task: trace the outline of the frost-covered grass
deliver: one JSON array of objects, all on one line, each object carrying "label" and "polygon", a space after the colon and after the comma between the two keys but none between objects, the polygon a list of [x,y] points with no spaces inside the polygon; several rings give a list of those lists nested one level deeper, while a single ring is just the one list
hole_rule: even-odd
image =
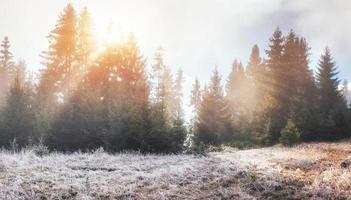
[{"label": "frost-covered grass", "polygon": [[351,143],[344,142],[332,144],[323,143],[305,144],[292,148],[288,148],[276,146],[268,148],[245,150],[239,150],[227,148],[222,152],[211,153],[207,156],[183,155],[142,155],[134,153],[110,154],[103,152],[65,154],[55,153],[41,157],[37,156],[31,151],[23,151],[18,153],[0,152],[0,199],[347,199],[351,197],[351,169],[342,169],[339,165],[341,161],[351,156]]}]

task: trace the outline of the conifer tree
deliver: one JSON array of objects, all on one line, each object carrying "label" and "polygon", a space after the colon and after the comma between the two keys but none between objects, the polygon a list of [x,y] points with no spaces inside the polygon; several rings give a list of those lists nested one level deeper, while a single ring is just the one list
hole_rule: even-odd
[{"label": "conifer tree", "polygon": [[194,139],[196,144],[200,144],[202,143],[206,145],[217,145],[221,144],[223,138],[230,134],[228,127],[230,124],[230,117],[228,111],[228,106],[224,98],[222,85],[221,84],[221,77],[217,69],[215,69],[211,78],[211,81],[208,88],[206,86],[205,88],[198,116],[198,120],[197,131]]},{"label": "conifer tree", "polygon": [[191,92],[190,103],[190,104],[193,108],[193,110],[194,114],[198,113],[201,103],[201,95],[202,97],[201,91],[201,87],[198,79],[196,77],[194,84],[193,83],[193,88]]},{"label": "conifer tree", "polygon": [[236,60],[235,60],[232,66],[232,69],[227,80],[226,87],[226,93],[231,109],[233,113],[238,112],[242,102],[243,93],[243,89],[245,77],[245,73],[243,67],[243,65]]},{"label": "conifer tree", "polygon": [[264,123],[267,119],[265,117],[266,111],[270,109],[266,106],[271,102],[265,102],[272,98],[269,90],[272,86],[270,82],[271,78],[268,73],[267,68],[264,62],[260,56],[260,51],[258,46],[254,45],[251,51],[250,57],[248,63],[246,73],[246,81],[244,85],[245,89],[245,102],[247,109],[247,116],[245,120],[248,122],[246,126],[250,128],[248,131],[255,132],[263,132]]},{"label": "conifer tree", "polygon": [[317,104],[317,92],[314,78],[312,70],[309,67],[309,48],[307,43],[304,38],[296,38],[295,42],[296,54],[294,58],[295,62],[296,62],[294,71],[295,76],[294,80],[295,84],[295,93],[291,94],[290,109],[290,114],[292,119],[301,132],[301,138],[304,140],[309,140],[313,138],[314,130],[318,123],[317,110],[316,108]]},{"label": "conifer tree", "polygon": [[346,102],[343,100],[342,96],[338,90],[338,88],[340,81],[336,76],[338,74],[337,69],[335,63],[332,58],[329,48],[325,48],[323,55],[322,53],[318,66],[319,64],[317,75],[318,97],[318,106],[320,134],[320,139],[334,139],[340,137],[345,137],[348,133],[348,127],[347,123],[348,119]]},{"label": "conifer tree", "polygon": [[13,75],[13,68],[14,64],[13,60],[13,56],[10,50],[10,43],[8,37],[4,37],[4,38],[0,46],[0,108],[2,105],[3,107],[6,102],[6,95],[9,89],[9,86],[11,81],[14,76]]},{"label": "conifer tree", "polygon": [[[117,75],[116,79],[120,86],[117,90],[121,101],[119,103],[122,109],[120,115],[122,116],[121,120],[125,122],[122,127],[124,128],[124,135],[126,139],[126,144],[127,148],[132,149],[140,150],[144,138],[147,131],[149,106],[149,93],[150,95],[148,80],[145,69],[145,60],[140,51],[134,36],[130,35],[126,43],[123,45],[121,55],[121,63],[118,63],[117,68]],[[117,130],[121,130],[119,126]]]},{"label": "conifer tree", "polygon": [[49,46],[48,51],[44,52],[42,56],[44,59],[43,63],[46,68],[41,73],[41,78],[39,86],[39,93],[40,97],[44,103],[49,103],[52,107],[57,100],[57,95],[61,93],[63,100],[66,94],[66,98],[67,100],[70,92],[71,94],[72,86],[72,82],[75,78],[71,74],[75,67],[77,39],[77,32],[76,28],[77,20],[76,12],[71,4],[68,4],[65,8],[63,12],[60,16],[54,29],[50,32],[48,37],[49,41]]},{"label": "conifer tree", "polygon": [[182,89],[183,91],[183,80],[184,82],[183,71],[180,69],[178,69],[175,80],[174,87],[174,92],[175,108],[173,116],[173,125],[171,137],[171,144],[172,148],[171,152],[181,152],[183,149],[185,139],[187,134],[186,129],[184,125],[184,118],[183,103],[182,99],[183,95]]},{"label": "conifer tree", "polygon": [[10,44],[8,37],[4,37],[4,38],[1,44],[0,56],[0,60],[1,70],[4,71],[11,71],[12,68],[14,64],[12,58],[13,60],[13,56],[10,50],[11,45]]},{"label": "conifer tree", "polygon": [[160,152],[165,151],[163,152],[171,151],[172,147],[169,143],[170,143],[175,113],[175,103],[174,86],[173,77],[170,68],[164,63],[163,54],[163,50],[159,48],[156,53],[155,60],[155,64],[151,67],[153,67],[153,72],[152,76],[154,79],[154,100],[152,105],[151,112],[152,125],[149,136],[149,144],[152,151]]},{"label": "conifer tree", "polygon": [[10,88],[9,94],[7,98],[7,104],[4,109],[1,121],[1,129],[0,133],[1,143],[2,146],[8,147],[12,141],[16,141],[16,144],[20,147],[25,147],[30,139],[35,139],[37,130],[36,129],[36,125],[35,114],[33,109],[33,105],[30,88],[26,88],[24,83],[17,74]]},{"label": "conifer tree", "polygon": [[48,135],[52,121],[56,116],[60,103],[67,102],[69,98],[69,96],[73,94],[73,80],[76,78],[71,74],[75,66],[76,68],[76,59],[77,31],[76,29],[77,19],[75,11],[72,5],[68,4],[64,9],[62,15],[61,13],[55,27],[48,35],[49,45],[48,50],[41,55],[44,59],[42,63],[45,68],[40,73],[40,78],[38,88],[38,98],[36,106],[38,111],[40,129],[39,129],[44,138]]},{"label": "conifer tree", "polygon": [[77,36],[77,59],[81,68],[78,71],[78,73],[85,74],[87,73],[87,68],[93,59],[91,57],[95,47],[96,46],[93,33],[93,21],[87,8],[85,6],[81,12],[79,16],[79,18],[77,28],[78,35]]},{"label": "conifer tree", "polygon": [[232,69],[228,77],[226,85],[226,97],[225,97],[229,110],[230,115],[230,119],[232,126],[240,126],[243,121],[246,121],[245,117],[247,116],[248,112],[247,102],[244,102],[248,99],[245,99],[247,94],[246,92],[246,88],[245,87],[247,82],[243,66],[241,63],[236,60],[235,60],[232,66]]},{"label": "conifer tree", "polygon": [[190,105],[192,108],[192,114],[189,125],[189,132],[188,137],[187,137],[185,142],[187,147],[189,148],[193,146],[194,145],[193,140],[195,140],[195,138],[194,137],[197,131],[198,120],[198,116],[201,104],[202,98],[202,92],[200,83],[198,79],[196,78],[193,85],[192,84],[192,88],[190,96]]},{"label": "conifer tree", "polygon": [[284,88],[286,88],[286,84],[284,74],[284,69],[282,65],[282,59],[284,44],[284,38],[280,29],[277,28],[270,39],[270,43],[266,52],[267,57],[265,61],[267,68],[267,78],[263,79],[266,81],[265,86],[270,96],[265,98],[273,102],[268,103],[275,106],[270,106],[271,110],[265,111],[267,112],[266,117],[271,119],[271,128],[273,137],[275,141],[277,141],[281,130],[285,124],[286,119],[286,113],[288,113],[286,102],[288,96],[285,95]]},{"label": "conifer tree", "polygon": [[262,60],[260,56],[260,51],[258,45],[254,45],[252,48],[249,60],[247,67],[247,71],[248,77],[250,77],[252,80],[256,81],[260,80],[260,77],[259,77],[262,72],[262,68],[263,68],[261,65]]}]

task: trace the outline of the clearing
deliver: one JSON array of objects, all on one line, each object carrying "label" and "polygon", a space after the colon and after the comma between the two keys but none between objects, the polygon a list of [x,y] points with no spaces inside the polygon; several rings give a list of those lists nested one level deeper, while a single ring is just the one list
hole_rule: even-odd
[{"label": "clearing", "polygon": [[340,143],[324,143],[302,144],[296,147],[288,148],[277,146],[267,148],[244,150],[239,150],[228,148],[221,152],[214,152],[205,157],[192,155],[144,155],[129,153],[111,155],[100,150],[92,153],[76,153],[68,155],[57,153],[53,153],[47,156],[39,157],[30,151],[23,151],[19,153],[0,152],[0,199],[158,199],[351,199],[351,169],[340,168],[340,163],[344,160],[351,157],[351,143],[347,142]]}]

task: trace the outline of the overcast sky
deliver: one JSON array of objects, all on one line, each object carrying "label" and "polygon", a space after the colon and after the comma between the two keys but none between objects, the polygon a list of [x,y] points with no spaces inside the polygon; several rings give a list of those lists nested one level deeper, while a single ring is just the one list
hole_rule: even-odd
[{"label": "overcast sky", "polygon": [[308,40],[311,50],[311,67],[315,68],[320,55],[326,44],[330,47],[340,72],[340,78],[351,79],[351,1],[347,0],[270,0],[146,0],[74,0],[70,1],[58,0],[0,0],[0,37],[8,36],[12,44],[12,51],[16,59],[23,58],[27,63],[29,68],[35,70],[41,68],[39,53],[47,48],[47,34],[54,26],[59,15],[67,3],[71,2],[78,12],[86,5],[94,18],[97,32],[101,32],[111,20],[121,34],[134,32],[143,53],[148,59],[148,63],[152,63],[153,54],[159,45],[165,49],[166,61],[172,69],[182,68],[186,76],[186,88],[188,92],[195,76],[204,81],[208,79],[215,65],[225,77],[230,69],[232,61],[237,57],[246,65],[252,45],[258,44],[263,55],[269,38],[278,25],[286,33],[291,29]]}]

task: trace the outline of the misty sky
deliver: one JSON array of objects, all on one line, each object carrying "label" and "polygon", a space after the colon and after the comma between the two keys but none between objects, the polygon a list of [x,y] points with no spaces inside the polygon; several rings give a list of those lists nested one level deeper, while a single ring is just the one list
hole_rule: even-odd
[{"label": "misty sky", "polygon": [[234,58],[240,59],[246,65],[252,45],[258,44],[263,55],[269,38],[278,25],[286,34],[291,28],[300,35],[306,37],[311,49],[311,67],[315,68],[319,56],[326,45],[330,47],[340,72],[340,77],[351,79],[351,0],[296,0],[292,1],[284,0],[180,0],[105,0],[101,1],[91,0],[74,0],[70,1],[58,0],[0,0],[0,37],[8,36],[12,44],[12,51],[16,59],[23,58],[27,63],[29,68],[35,70],[41,68],[39,53],[47,48],[47,35],[54,26],[59,15],[67,3],[71,2],[78,12],[82,7],[87,6],[94,19],[96,31],[101,33],[111,20],[121,35],[131,32],[136,36],[143,54],[148,58],[148,64],[152,63],[153,55],[158,46],[162,46],[165,50],[166,61],[172,69],[182,68],[186,76],[186,90],[189,90],[195,76],[204,81],[208,79],[214,67],[217,66],[221,73],[227,76]]}]

